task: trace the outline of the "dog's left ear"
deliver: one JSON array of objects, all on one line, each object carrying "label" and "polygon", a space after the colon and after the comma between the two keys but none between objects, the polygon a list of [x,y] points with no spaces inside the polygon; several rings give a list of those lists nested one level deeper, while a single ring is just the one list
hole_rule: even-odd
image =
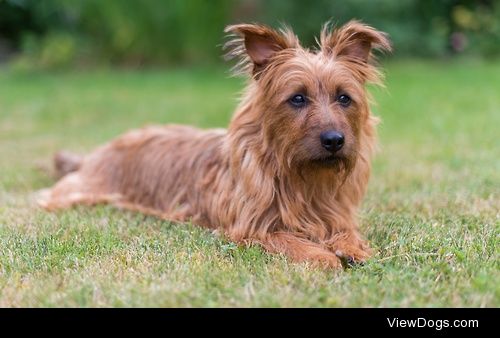
[{"label": "dog's left ear", "polygon": [[325,26],[321,34],[320,42],[323,53],[332,55],[336,57],[345,57],[357,62],[368,63],[372,56],[372,50],[376,49],[384,51],[391,51],[391,44],[386,33],[380,32],[369,26],[356,21],[351,21],[340,28],[333,31],[329,30],[328,25]]},{"label": "dog's left ear", "polygon": [[226,58],[231,59],[239,56],[240,61],[235,68],[241,72],[250,70],[253,76],[258,76],[263,69],[267,66],[275,54],[285,49],[297,47],[299,42],[296,37],[291,31],[286,29],[278,32],[264,25],[252,24],[239,24],[226,27],[225,32],[230,33],[232,39],[227,42],[224,47],[227,51]]}]

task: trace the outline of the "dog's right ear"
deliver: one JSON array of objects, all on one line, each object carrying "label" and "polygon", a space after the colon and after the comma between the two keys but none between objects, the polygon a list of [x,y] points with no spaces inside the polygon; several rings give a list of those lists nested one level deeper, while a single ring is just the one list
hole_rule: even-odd
[{"label": "dog's right ear", "polygon": [[325,25],[321,34],[321,48],[324,53],[328,55],[332,55],[336,57],[342,57],[361,63],[369,63],[372,58],[372,50],[376,49],[389,52],[392,50],[390,41],[386,33],[378,31],[373,28],[358,21],[352,20],[343,26],[335,30],[331,31],[328,24]]},{"label": "dog's right ear", "polygon": [[223,47],[227,50],[226,59],[241,58],[235,68],[236,72],[240,73],[245,72],[250,72],[256,79],[269,63],[275,54],[285,49],[297,47],[299,43],[297,38],[288,28],[278,32],[264,25],[250,24],[239,24],[225,27],[225,33],[229,33],[230,39]]}]

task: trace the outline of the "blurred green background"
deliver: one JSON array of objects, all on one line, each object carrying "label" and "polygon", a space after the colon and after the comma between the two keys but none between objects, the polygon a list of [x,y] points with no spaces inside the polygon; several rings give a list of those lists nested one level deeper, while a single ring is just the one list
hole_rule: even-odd
[{"label": "blurred green background", "polygon": [[208,64],[220,62],[220,46],[223,41],[223,29],[226,24],[241,22],[263,22],[274,26],[284,22],[291,25],[306,46],[313,44],[322,23],[331,19],[339,25],[353,18],[360,19],[390,34],[395,46],[394,57],[445,58],[460,56],[479,58],[491,58],[500,55],[500,1],[492,0],[372,0],[318,0],[307,2],[300,0],[234,0],[170,0],[166,1],[148,0],[76,0],[72,1],[56,0],[0,0],[0,60],[10,60],[18,68],[54,68],[100,66],[110,64],[131,67],[155,65]]}]

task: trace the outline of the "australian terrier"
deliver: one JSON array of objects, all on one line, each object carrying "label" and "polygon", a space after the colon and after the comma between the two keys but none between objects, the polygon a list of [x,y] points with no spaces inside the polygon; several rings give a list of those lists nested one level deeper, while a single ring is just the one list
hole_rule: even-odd
[{"label": "australian terrier", "polygon": [[228,129],[204,130],[179,125],[153,126],[128,132],[84,157],[64,152],[55,155],[55,165],[61,179],[42,196],[41,205],[50,210],[85,204],[107,203],[180,222],[187,221],[223,232],[230,239],[239,243],[257,243],[270,252],[285,254],[294,261],[308,261],[316,265],[335,268],[365,261],[371,255],[367,244],[360,234],[356,214],[367,186],[376,139],[375,128],[378,120],[370,113],[368,93],[365,88],[366,83],[380,83],[380,73],[373,63],[373,49],[390,50],[390,42],[385,34],[357,21],[352,21],[337,29],[331,29],[328,25],[322,30],[318,49],[304,49],[290,29],[276,31],[264,25],[242,24],[226,27],[230,39],[225,46],[228,58],[239,58],[236,71],[248,74],[250,79]]}]

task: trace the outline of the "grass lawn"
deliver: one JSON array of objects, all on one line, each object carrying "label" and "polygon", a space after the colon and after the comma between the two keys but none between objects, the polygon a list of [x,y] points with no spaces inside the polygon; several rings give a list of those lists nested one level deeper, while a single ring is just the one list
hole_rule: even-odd
[{"label": "grass lawn", "polygon": [[152,123],[186,123],[203,127],[226,126],[243,84],[242,79],[228,78],[225,70],[113,71],[25,74],[0,70],[0,306],[214,306],[319,307],[351,306],[500,307],[499,240],[500,214],[500,63],[430,63],[405,61],[386,65],[387,90],[373,90],[378,104],[374,110],[383,120],[380,130],[381,150],[376,158],[370,187],[361,212],[364,231],[377,253],[365,266],[343,271],[324,271],[312,269],[305,264],[293,264],[280,256],[267,254],[258,247],[241,248],[205,230],[189,224],[175,224],[105,206],[94,208],[82,207],[54,214],[39,210],[33,203],[34,192],[54,183],[47,171],[53,153],[61,148],[84,152],[129,129]]}]

